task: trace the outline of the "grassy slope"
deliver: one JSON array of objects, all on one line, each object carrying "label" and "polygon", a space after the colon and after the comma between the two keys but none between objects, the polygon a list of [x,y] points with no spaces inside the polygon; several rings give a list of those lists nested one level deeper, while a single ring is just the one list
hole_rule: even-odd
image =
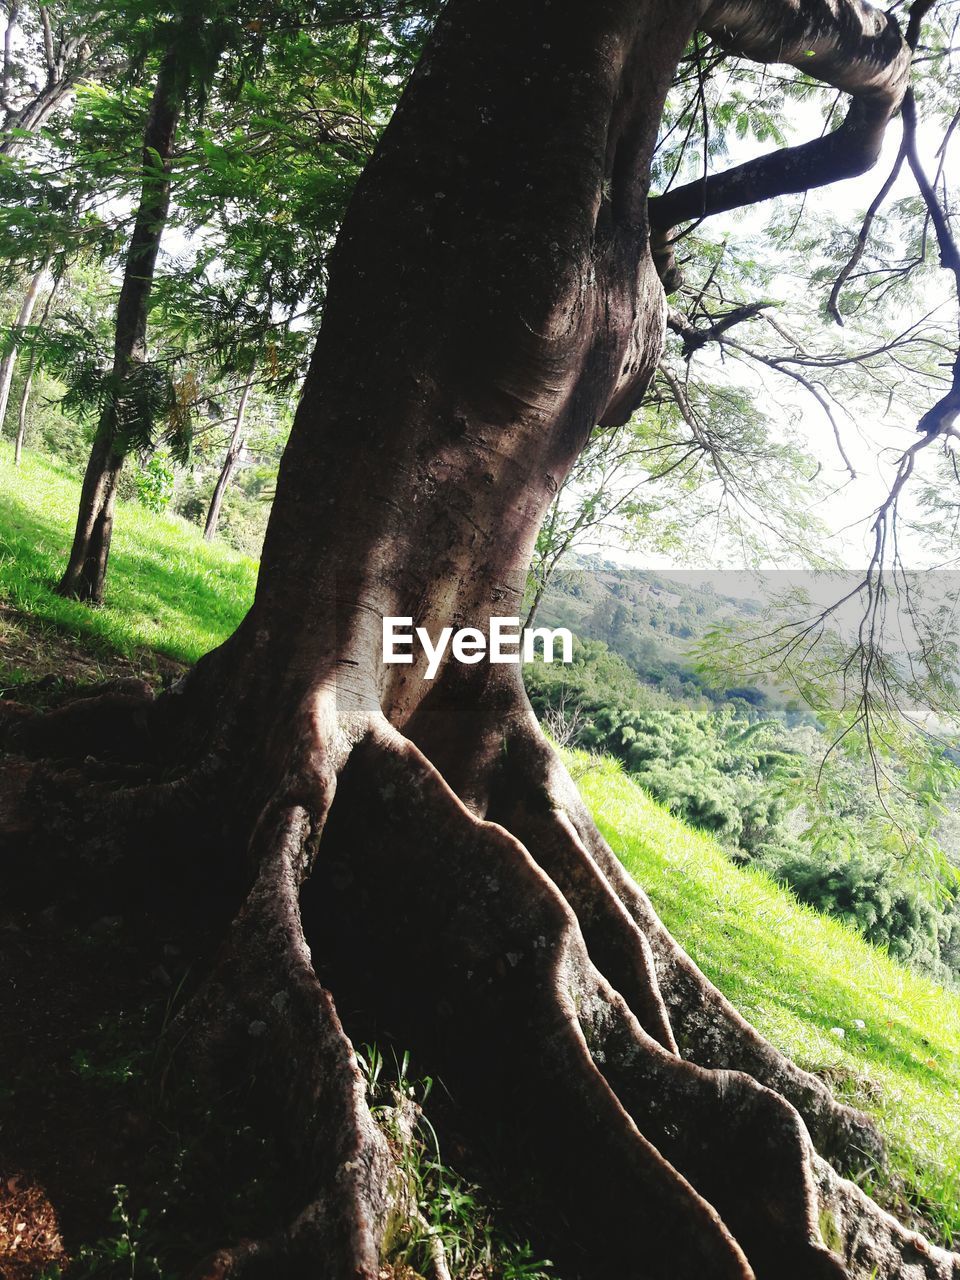
[{"label": "grassy slope", "polygon": [[21,469],[12,468],[10,445],[5,441],[0,449],[0,599],[93,645],[129,656],[142,647],[176,658],[192,662],[234,630],[250,603],[256,572],[256,563],[221,545],[207,547],[194,526],[176,517],[152,514],[136,504],[119,504],[115,525],[105,607],[94,610],[56,596],[52,589],[64,567],[72,539],[78,496],[76,478],[35,456],[26,455]]},{"label": "grassy slope", "polygon": [[[735,866],[713,840],[696,832],[664,811],[610,759],[596,760],[577,753],[569,762],[604,834],[632,874],[645,886],[665,923],[702,968],[753,1024],[804,1067],[826,1073],[837,1091],[878,1118],[910,1202],[949,1238],[960,1242],[960,994],[948,992],[903,967],[844,926],[801,905],[764,874]],[[842,1040],[831,1029],[844,1029]]]},{"label": "grassy slope", "polygon": [[[890,1141],[895,1167],[912,1202],[947,1239],[960,1237],[960,998],[910,973],[844,927],[800,906],[766,877],[733,866],[714,842],[669,816],[611,762],[575,756],[571,764],[606,837],[651,896],[668,926],[713,980],[762,1031],[806,1067],[827,1072],[835,1087],[876,1116]],[[76,480],[35,457],[14,472],[6,445],[0,448],[0,599],[81,638],[85,646],[132,656],[145,647],[188,661],[226,637],[241,618],[252,594],[256,565],[221,546],[206,547],[193,525],[122,505],[117,518],[107,606],[96,611],[58,598],[50,591],[68,550],[77,496]]]}]

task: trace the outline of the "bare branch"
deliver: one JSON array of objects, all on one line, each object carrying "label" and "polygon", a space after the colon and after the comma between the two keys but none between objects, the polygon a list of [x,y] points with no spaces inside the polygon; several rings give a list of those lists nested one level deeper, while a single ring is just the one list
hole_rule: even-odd
[{"label": "bare branch", "polygon": [[40,5],[40,13],[42,25],[44,58],[47,74],[47,85],[52,86],[58,78],[58,68],[54,50],[54,43],[49,11],[47,5]]},{"label": "bare branch", "polygon": [[906,155],[905,147],[902,143],[894,164],[886,180],[871,203],[865,215],[852,253],[837,277],[832,289],[827,305],[828,314],[841,326],[845,324],[838,304],[843,287],[863,256],[875,218],[898,178]]},{"label": "bare branch", "polygon": [[833,434],[837,450],[851,480],[856,480],[857,474],[844,446],[839,424],[827,397],[814,382],[785,364],[782,360],[748,348],[731,340],[726,340],[730,346],[750,359],[771,369],[791,379],[806,391],[819,405],[829,421]]},{"label": "bare branch", "polygon": [[722,46],[756,61],[786,63],[851,95],[851,103],[843,123],[831,133],[807,143],[768,154],[651,199],[648,204],[655,258],[668,292],[679,287],[679,275],[670,246],[672,229],[681,223],[791,193],[805,191],[868,171],[878,159],[886,126],[901,104],[907,85],[912,51],[893,19],[857,0],[831,5],[825,0],[809,0],[789,6],[758,0],[718,0],[707,11],[701,24]]},{"label": "bare branch", "polygon": [[0,70],[0,105],[6,113],[10,111],[10,88],[12,76],[12,50],[13,38],[19,15],[19,5],[18,0],[11,0],[7,11],[4,35],[2,72]]},{"label": "bare branch", "polygon": [[[957,298],[960,304],[960,254],[946,214],[924,169],[917,150],[916,136],[917,128],[917,115],[915,99],[911,89],[907,94],[903,102],[904,142],[907,161],[916,180],[933,225],[939,249],[941,266],[953,273]],[[951,389],[921,417],[917,430],[932,436],[951,431],[960,411],[960,345],[952,369]]]},{"label": "bare branch", "polygon": [[683,339],[683,355],[688,359],[698,350],[711,342],[718,341],[723,334],[736,325],[755,316],[772,304],[764,301],[756,301],[736,307],[715,319],[713,323],[704,328],[699,328],[692,324],[684,315],[672,308],[668,309],[667,326]]}]

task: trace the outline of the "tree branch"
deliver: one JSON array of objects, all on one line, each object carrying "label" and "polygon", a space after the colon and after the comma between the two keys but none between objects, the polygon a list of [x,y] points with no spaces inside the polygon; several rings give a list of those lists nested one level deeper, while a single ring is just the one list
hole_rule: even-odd
[{"label": "tree branch", "polygon": [[47,74],[47,84],[49,88],[55,84],[58,78],[58,69],[55,56],[53,35],[48,6],[40,5],[40,13],[42,25],[44,58]]},{"label": "tree branch", "polygon": [[14,31],[19,17],[19,5],[18,0],[12,0],[7,9],[4,35],[2,72],[0,72],[0,105],[8,114],[10,110],[9,97],[12,74],[12,51]]},{"label": "tree branch", "polygon": [[912,51],[893,19],[857,0],[843,0],[835,5],[826,0],[803,0],[797,5],[772,4],[767,0],[717,0],[705,13],[701,26],[727,49],[756,61],[786,63],[851,95],[851,104],[841,126],[826,136],[763,156],[652,198],[648,204],[654,255],[669,293],[679,287],[679,274],[673,257],[671,232],[679,223],[835,182],[867,171],[877,160],[887,124],[901,104],[907,85]]},{"label": "tree branch", "polygon": [[[839,300],[842,288],[862,257],[877,213],[882,206],[898,178],[908,148],[907,125],[905,120],[904,127],[904,137],[893,167],[890,173],[866,212],[853,252],[836,279],[827,305],[828,314],[841,326],[844,322],[839,309]],[[911,9],[904,41],[912,52],[916,50],[923,19],[935,0],[916,0]],[[944,138],[944,148],[957,118],[956,115]],[[905,97],[910,96],[912,103],[912,91],[908,90]],[[915,120],[913,130],[915,136]]]},{"label": "tree branch", "polygon": [[734,308],[717,318],[707,327],[699,328],[690,322],[683,314],[672,308],[668,308],[667,327],[682,338],[684,357],[689,359],[695,351],[710,343],[717,340],[732,327],[755,316],[772,304],[764,301],[755,301]]},{"label": "tree branch", "polygon": [[[960,302],[960,253],[946,214],[920,161],[916,142],[917,120],[916,103],[911,89],[903,101],[904,145],[907,161],[926,205],[937,239],[941,266],[953,273],[956,295]],[[951,388],[920,419],[917,430],[932,436],[951,431],[960,411],[960,345],[952,369]]]},{"label": "tree branch", "polygon": [[887,178],[868,208],[863,220],[854,249],[835,280],[827,305],[828,314],[840,325],[845,324],[839,308],[839,299],[845,283],[862,258],[876,216],[888,196],[898,177],[906,155],[905,144],[902,143],[894,164]]}]

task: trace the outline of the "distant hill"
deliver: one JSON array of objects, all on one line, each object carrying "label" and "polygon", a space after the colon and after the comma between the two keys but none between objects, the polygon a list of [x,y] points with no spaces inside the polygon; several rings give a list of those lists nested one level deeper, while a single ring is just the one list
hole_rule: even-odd
[{"label": "distant hill", "polygon": [[[582,640],[600,640],[625,660],[641,681],[675,698],[717,701],[737,700],[754,708],[757,715],[779,719],[790,727],[814,721],[807,709],[769,683],[719,690],[706,683],[696,669],[694,646],[710,631],[729,622],[760,619],[765,606],[761,600],[744,594],[748,581],[743,574],[718,572],[632,570],[597,556],[580,556],[553,576],[536,617],[539,625],[565,626]],[[726,582],[733,590],[723,591]]]}]

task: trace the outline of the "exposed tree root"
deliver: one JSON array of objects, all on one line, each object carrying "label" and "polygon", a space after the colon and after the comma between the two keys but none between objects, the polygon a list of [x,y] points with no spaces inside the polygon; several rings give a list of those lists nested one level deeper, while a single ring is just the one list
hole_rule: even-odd
[{"label": "exposed tree root", "polygon": [[[400,1157],[370,1113],[358,1064],[335,1005],[364,1011],[443,1075],[478,1144],[490,1143],[542,1244],[569,1277],[685,1280],[960,1280],[960,1260],[902,1227],[815,1154],[808,1127],[821,1150],[849,1161],[853,1150],[877,1152],[870,1121],[833,1101],[825,1085],[797,1069],[753,1031],[682,953],[599,836],[566,772],[523,709],[503,719],[507,752],[477,749],[469,809],[423,752],[374,713],[367,730],[336,731],[314,702],[291,769],[269,775],[262,812],[234,883],[249,886],[211,972],[173,1025],[173,1063],[222,1082],[255,1073],[289,1162],[292,1220],[261,1239],[236,1241],[200,1263],[195,1277],[302,1277],[322,1263],[324,1280],[375,1280],[399,1221],[415,1222],[418,1214]],[[79,811],[94,830],[96,813],[142,814],[144,797],[176,829],[198,800],[191,774],[160,780],[127,767],[87,761]],[[36,802],[40,782],[52,795],[79,771],[11,761],[3,819],[8,836]],[[65,796],[41,810],[61,830],[72,802]],[[436,1280],[448,1280],[449,1269],[438,1245],[431,1263]],[[318,966],[306,939],[323,954]]]},{"label": "exposed tree root", "polygon": [[375,1280],[396,1181],[390,1152],[366,1105],[363,1082],[353,1050],[341,1026],[331,994],[319,984],[301,927],[298,900],[300,883],[308,868],[315,835],[314,821],[303,808],[290,807],[266,819],[257,835],[259,874],[231,930],[212,974],[177,1021],[176,1036],[189,1042],[190,1057],[201,1064],[204,1075],[229,1073],[231,1059],[247,1070],[258,1063],[271,1095],[272,1109],[303,1192],[305,1207],[285,1229],[264,1240],[246,1241],[218,1253],[199,1267],[197,1277],[291,1277],[305,1274],[322,1257],[331,1276]]},{"label": "exposed tree root", "polygon": [[89,758],[120,761],[142,760],[152,755],[151,729],[155,704],[152,688],[143,681],[131,678],[108,682],[96,691],[78,695],[61,707],[43,714],[14,702],[0,702],[0,747],[34,759],[45,757],[62,761],[81,761]]},{"label": "exposed tree root", "polygon": [[332,877],[355,876],[357,920],[375,921],[376,936],[352,930],[338,941],[355,970],[376,954],[375,972],[382,970],[382,947],[403,949],[403,965],[383,991],[392,1017],[439,1058],[454,1089],[467,1092],[478,1113],[507,1133],[510,1151],[522,1166],[526,1151],[535,1156],[528,1171],[539,1180],[553,1221],[590,1253],[587,1275],[619,1274],[744,1280],[752,1274],[740,1249],[716,1213],[642,1135],[592,1059],[578,1016],[578,995],[568,953],[582,944],[573,913],[552,883],[509,832],[471,816],[417,749],[385,729],[358,749],[341,786],[348,825],[335,832]]},{"label": "exposed tree root", "polygon": [[[917,1239],[817,1160],[800,1116],[786,1100],[741,1072],[706,1070],[680,1058],[645,1032],[620,997],[594,969],[577,922],[564,897],[511,835],[467,812],[416,748],[383,738],[358,752],[367,786],[348,781],[350,863],[384,896],[380,911],[367,895],[362,906],[385,929],[382,910],[389,903],[389,945],[402,946],[416,968],[405,974],[417,1004],[435,1001],[441,1018],[426,1025],[403,991],[393,993],[394,1012],[442,1055],[468,1044],[481,1061],[449,1069],[472,1094],[488,1090],[487,1072],[497,1072],[496,1094],[481,1103],[520,1128],[554,1197],[574,1194],[568,1210],[581,1218],[597,1191],[583,1184],[582,1169],[605,1169],[604,1257],[582,1273],[593,1275],[612,1265],[639,1276],[752,1275],[762,1278],[868,1277],[861,1258],[884,1259],[889,1277],[953,1278],[959,1259],[927,1245],[920,1265]],[[485,1047],[509,1030],[517,1079]],[[586,1138],[577,1120],[586,1108],[603,1127]],[[534,1097],[523,1065],[530,1060],[543,1072]],[[633,1221],[626,1238],[617,1237],[620,1209]],[[859,1244],[845,1229],[856,1204]],[[418,917],[428,924],[426,942],[415,934]],[[678,1213],[688,1224],[678,1231]]]},{"label": "exposed tree root", "polygon": [[[799,1111],[820,1153],[851,1171],[883,1164],[883,1143],[868,1116],[837,1102],[820,1079],[803,1071],[761,1037],[694,964],[662,924],[646,894],[628,874],[600,834],[569,775],[530,717],[511,741],[510,762],[514,829],[539,859],[543,850],[556,848],[566,829],[573,828],[569,842],[586,865],[580,874],[588,902],[576,906],[578,917],[592,911],[592,902],[613,892],[651,951],[658,988],[681,1056],[705,1068],[742,1071],[786,1098]],[[617,959],[609,955],[600,966],[622,995],[629,989],[620,977],[635,945],[628,930],[605,942],[607,951],[627,951]],[[554,831],[549,843],[536,838],[537,827]],[[627,999],[643,1023],[642,1013]]]},{"label": "exposed tree root", "polygon": [[819,1157],[814,1157],[812,1163],[819,1204],[819,1220],[821,1231],[832,1247],[846,1259],[850,1275],[856,1277],[902,1277],[906,1280],[960,1280],[960,1256],[935,1247],[919,1234],[908,1229],[882,1210],[856,1185],[839,1177],[831,1166]]}]

